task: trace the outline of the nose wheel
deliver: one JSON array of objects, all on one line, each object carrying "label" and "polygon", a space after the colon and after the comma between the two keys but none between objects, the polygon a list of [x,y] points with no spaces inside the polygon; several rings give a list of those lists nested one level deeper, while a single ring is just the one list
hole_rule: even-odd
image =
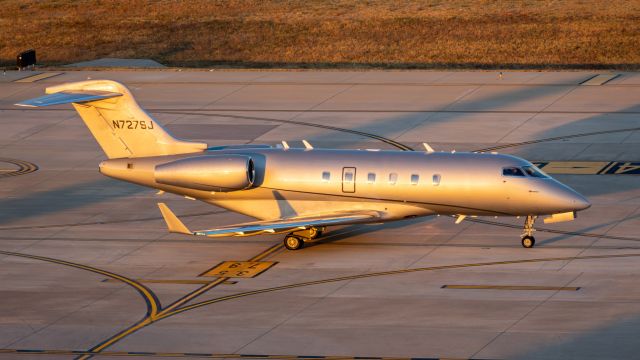
[{"label": "nose wheel", "polygon": [[531,236],[523,236],[521,242],[523,247],[526,248],[530,248],[534,247],[535,243],[535,237]]},{"label": "nose wheel", "polygon": [[531,215],[526,218],[524,226],[524,231],[521,237],[521,243],[524,248],[533,248],[535,244],[535,237],[532,235],[535,231],[534,224],[537,216],[531,216]]}]

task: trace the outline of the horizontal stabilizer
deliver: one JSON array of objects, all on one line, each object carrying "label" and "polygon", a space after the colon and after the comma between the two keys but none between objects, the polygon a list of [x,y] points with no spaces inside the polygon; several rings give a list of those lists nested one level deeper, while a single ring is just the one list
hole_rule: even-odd
[{"label": "horizontal stabilizer", "polygon": [[82,103],[100,100],[122,96],[122,94],[113,92],[92,90],[85,90],[79,91],[76,90],[72,91],[63,91],[28,100],[16,104],[14,105],[29,107],[39,107],[72,103]]},{"label": "horizontal stabilizer", "polygon": [[193,235],[193,234],[175,215],[166,205],[165,203],[158,203],[159,208],[168,228],[169,232],[186,234]]}]

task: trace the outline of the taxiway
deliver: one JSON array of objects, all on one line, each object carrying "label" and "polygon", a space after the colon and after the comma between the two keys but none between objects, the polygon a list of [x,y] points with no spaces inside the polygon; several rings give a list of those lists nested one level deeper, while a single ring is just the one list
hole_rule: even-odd
[{"label": "taxiway", "polygon": [[[128,356],[242,358],[318,357],[532,359],[635,358],[640,351],[640,234],[640,73],[560,72],[486,72],[390,71],[177,71],[170,69],[146,71],[7,72],[0,80],[0,358],[117,358]],[[12,106],[15,102],[42,95],[46,86],[90,78],[118,80],[130,87],[139,103],[178,137],[203,140],[212,145],[288,142],[299,147],[304,138],[317,147],[419,150],[424,140],[438,151],[497,151],[525,157],[588,197],[593,205],[573,222],[538,226],[536,248],[522,249],[519,238],[523,219],[474,218],[456,225],[450,217],[415,219],[385,225],[337,227],[315,244],[295,253],[282,249],[280,236],[200,240],[167,233],[155,203],[166,201],[191,229],[249,220],[218,208],[106,178],[96,171],[103,154],[71,106],[32,110]]]}]

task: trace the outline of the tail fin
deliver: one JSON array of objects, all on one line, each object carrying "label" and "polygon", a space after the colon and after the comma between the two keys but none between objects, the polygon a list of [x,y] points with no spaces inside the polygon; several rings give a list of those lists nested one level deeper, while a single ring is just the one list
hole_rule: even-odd
[{"label": "tail fin", "polygon": [[79,114],[109,159],[110,158],[140,157],[198,152],[206,150],[207,144],[180,140],[173,137],[158,123],[138,105],[131,93],[123,84],[108,80],[90,80],[48,87],[45,91],[48,95],[25,101],[15,105],[35,107],[71,103]]}]

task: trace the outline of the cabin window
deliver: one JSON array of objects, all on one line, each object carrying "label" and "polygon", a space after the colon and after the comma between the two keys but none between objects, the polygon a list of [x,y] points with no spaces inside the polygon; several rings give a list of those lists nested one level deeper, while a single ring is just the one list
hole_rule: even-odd
[{"label": "cabin window", "polygon": [[520,168],[516,167],[507,167],[503,168],[503,176],[509,176],[520,177],[524,177],[525,175],[523,171]]},{"label": "cabin window", "polygon": [[344,175],[344,181],[347,182],[353,182],[353,180],[354,174],[351,172],[345,172]]},{"label": "cabin window", "polygon": [[417,174],[412,174],[411,177],[411,184],[413,185],[417,185],[419,182],[419,175]]},{"label": "cabin window", "polygon": [[127,163],[127,169],[133,169],[134,167],[133,163]]},{"label": "cabin window", "polygon": [[540,170],[534,166],[527,166],[523,167],[523,169],[526,174],[532,177],[543,178],[547,178],[548,176]]},{"label": "cabin window", "polygon": [[395,185],[397,181],[398,176],[397,173],[390,173],[389,176],[389,182],[391,185]]},{"label": "cabin window", "polygon": [[439,174],[434,174],[432,177],[432,183],[434,186],[438,186],[440,183],[441,179],[441,175]]},{"label": "cabin window", "polygon": [[322,180],[325,182],[329,182],[330,180],[330,172],[328,171],[324,171],[322,174]]},{"label": "cabin window", "polygon": [[367,182],[370,183],[375,183],[376,179],[376,174],[374,173],[368,173],[367,178]]}]

